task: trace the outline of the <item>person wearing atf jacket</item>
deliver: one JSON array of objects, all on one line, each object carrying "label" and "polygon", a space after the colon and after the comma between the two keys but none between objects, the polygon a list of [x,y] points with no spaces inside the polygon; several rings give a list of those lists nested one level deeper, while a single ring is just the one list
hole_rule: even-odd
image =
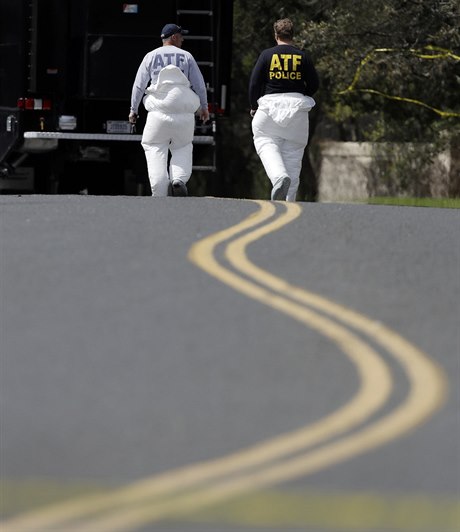
[{"label": "person wearing atf jacket", "polygon": [[277,45],[262,52],[253,69],[250,80],[249,89],[254,145],[272,185],[271,200],[280,200],[295,201],[299,183],[299,178],[304,151],[308,141],[309,129],[308,113],[316,103],[311,96],[318,90],[319,84],[318,76],[314,66],[306,53],[293,45],[294,30],[292,21],[286,18],[274,22],[274,32]]},{"label": "person wearing atf jacket", "polygon": [[[189,32],[174,24],[167,24],[161,32],[162,46],[148,53],[141,62],[133,85],[129,118],[130,123],[135,124],[138,116],[138,109],[142,99],[148,114],[142,137],[142,144],[146,158],[149,178],[153,196],[159,197],[171,194],[175,196],[187,196],[187,184],[192,172],[192,164],[193,140],[195,124],[195,111],[204,123],[209,119],[206,85],[198,65],[190,53],[181,49],[185,35]],[[168,172],[168,151],[172,152]]]}]

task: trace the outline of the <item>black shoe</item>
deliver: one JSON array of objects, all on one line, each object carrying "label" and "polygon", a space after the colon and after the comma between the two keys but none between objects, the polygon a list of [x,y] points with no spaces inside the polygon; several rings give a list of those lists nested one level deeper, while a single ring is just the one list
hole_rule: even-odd
[{"label": "black shoe", "polygon": [[172,182],[172,194],[173,196],[182,197],[188,196],[188,193],[186,185],[181,180],[177,179]]}]

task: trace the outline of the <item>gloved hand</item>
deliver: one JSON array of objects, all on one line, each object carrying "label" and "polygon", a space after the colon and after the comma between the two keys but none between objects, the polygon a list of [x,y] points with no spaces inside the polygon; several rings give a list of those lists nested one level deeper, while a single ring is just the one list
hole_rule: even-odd
[{"label": "gloved hand", "polygon": [[131,124],[135,124],[137,120],[138,116],[136,113],[132,112],[130,112],[129,117],[128,119]]}]

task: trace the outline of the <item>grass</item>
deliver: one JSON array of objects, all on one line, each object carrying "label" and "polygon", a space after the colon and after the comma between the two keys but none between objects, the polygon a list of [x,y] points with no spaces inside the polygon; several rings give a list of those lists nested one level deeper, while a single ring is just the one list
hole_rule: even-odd
[{"label": "grass", "polygon": [[[280,529],[319,529],[330,532],[343,532],[347,531],[368,532],[386,530],[396,532],[460,532],[460,502],[456,493],[448,494],[397,492],[348,491],[319,491],[308,489],[274,489],[249,493],[210,505],[191,507],[186,511],[174,508],[164,517],[165,521],[178,525],[186,522],[188,526],[178,528],[209,530],[227,528],[242,530],[267,530],[273,527]],[[0,486],[1,514],[3,518],[18,516],[29,511],[38,510],[46,505],[70,502],[78,505],[79,497],[86,497],[93,494],[116,496],[118,489],[114,486],[99,486],[79,481],[60,482],[47,479],[33,479],[18,481],[5,479]],[[111,513],[118,510],[131,511],[142,510],[155,502],[155,498],[142,500],[135,497],[116,508],[115,498],[113,504],[104,510],[101,517],[110,517]],[[76,519],[91,518],[83,506]],[[171,493],[170,503],[176,497],[179,502],[184,492]],[[59,517],[59,505],[51,513]],[[193,490],[185,493],[193,496]],[[162,530],[170,529],[165,525]]]},{"label": "grass", "polygon": [[378,205],[410,206],[417,207],[449,208],[457,209],[460,208],[460,198],[407,198],[385,197],[372,197],[363,201],[369,204]]}]

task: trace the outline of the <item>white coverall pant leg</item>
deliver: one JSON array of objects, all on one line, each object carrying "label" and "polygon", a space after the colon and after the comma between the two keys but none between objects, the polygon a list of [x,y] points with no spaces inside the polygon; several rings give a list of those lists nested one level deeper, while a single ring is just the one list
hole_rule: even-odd
[{"label": "white coverall pant leg", "polygon": [[[147,119],[142,138],[142,146],[145,153],[149,178],[153,196],[158,197],[168,196],[169,182],[178,179],[185,183],[189,181],[192,171],[193,147],[193,140],[195,121],[193,113],[182,113],[167,115],[159,111],[148,111]],[[168,172],[168,151],[172,153]]]},{"label": "white coverall pant leg", "polygon": [[299,183],[299,179],[304,151],[308,141],[309,124],[308,119],[308,112],[298,112],[294,118],[290,121],[288,127],[279,126],[270,116],[260,109],[255,114],[252,125],[255,149],[273,186],[281,179],[287,176],[292,180],[286,199],[288,201],[295,201]]}]

